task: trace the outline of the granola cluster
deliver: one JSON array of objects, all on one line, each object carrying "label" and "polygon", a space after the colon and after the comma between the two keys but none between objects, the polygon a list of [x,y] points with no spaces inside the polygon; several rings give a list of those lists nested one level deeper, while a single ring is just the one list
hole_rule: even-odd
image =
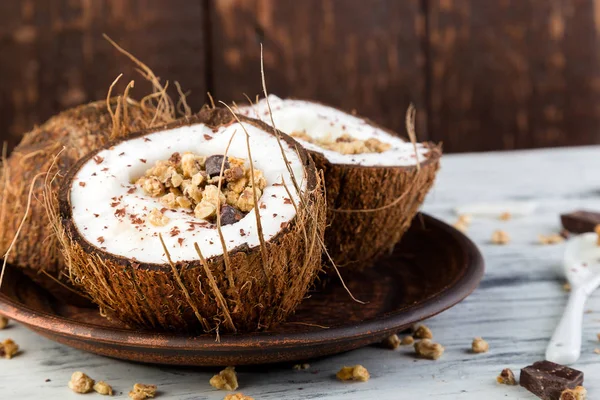
[{"label": "granola cluster", "polygon": [[19,351],[19,346],[11,339],[7,339],[1,342],[0,343],[0,357],[5,357],[3,358],[9,359],[13,358]]},{"label": "granola cluster", "polygon": [[364,382],[369,381],[370,375],[366,368],[361,365],[357,365],[353,366],[345,366],[337,372],[336,376],[339,380],[344,381],[355,381]]},{"label": "granola cluster", "polygon": [[211,386],[215,387],[216,389],[223,390],[234,391],[239,387],[236,373],[235,368],[230,366],[221,371],[217,374],[212,377],[209,382]]},{"label": "granola cluster", "polygon": [[135,383],[132,390],[129,392],[128,396],[133,400],[144,400],[150,398],[155,398],[157,390],[157,385],[151,385],[139,383]]},{"label": "granola cluster", "polygon": [[382,153],[390,149],[391,145],[374,138],[363,140],[357,139],[345,133],[334,140],[330,135],[322,138],[313,138],[303,131],[292,132],[291,136],[295,137],[307,142],[315,144],[325,149],[334,151],[343,154]]},{"label": "granola cluster", "polygon": [[[166,161],[159,161],[152,167],[145,172],[144,176],[137,180],[136,185],[142,188],[145,194],[159,199],[166,209],[174,209],[181,208],[192,211],[197,218],[211,221],[215,221],[218,211],[221,216],[221,224],[225,225],[237,222],[248,212],[252,210],[255,204],[254,200],[260,198],[267,183],[261,170],[254,169],[253,178],[251,169],[247,167],[244,159],[219,155],[214,155],[206,157],[187,152],[183,154],[175,153]],[[149,222],[156,226],[165,226],[169,220],[161,211],[154,209],[149,216]]]}]

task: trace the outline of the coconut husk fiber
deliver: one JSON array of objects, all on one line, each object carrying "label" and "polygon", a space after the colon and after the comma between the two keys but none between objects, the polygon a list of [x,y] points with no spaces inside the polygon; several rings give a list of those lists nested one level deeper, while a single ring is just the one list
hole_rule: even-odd
[{"label": "coconut husk fiber", "polygon": [[331,258],[337,266],[346,269],[359,270],[372,266],[377,259],[390,252],[406,232],[434,182],[442,150],[434,144],[426,144],[430,150],[428,159],[420,164],[420,169],[415,166],[403,167],[368,167],[344,164],[332,164],[319,152],[310,152],[318,168],[323,170],[328,208],[325,244]]},{"label": "coconut husk fiber", "polygon": [[[298,203],[296,216],[273,238],[260,246],[250,247],[246,245],[239,246],[225,254],[205,259],[197,246],[198,258],[194,260],[171,262],[161,264],[140,262],[104,251],[87,242],[79,232],[72,218],[72,206],[69,195],[74,175],[95,153],[89,154],[74,167],[62,184],[59,197],[60,215],[58,221],[62,248],[66,258],[70,260],[71,271],[79,288],[87,293],[107,316],[121,320],[133,327],[177,331],[232,332],[254,331],[267,328],[284,319],[293,312],[304,297],[321,268],[321,246],[325,223],[325,203],[320,180],[314,164],[304,149],[298,148],[298,153],[306,171],[307,187]],[[225,109],[204,109],[199,114],[165,126],[161,130],[202,123],[214,128],[235,122],[234,116]],[[239,116],[243,124],[252,124],[273,135],[273,130],[262,122]],[[281,133],[281,140],[295,146],[295,141]],[[158,131],[153,129],[140,132],[136,136]]]},{"label": "coconut husk fiber", "polygon": [[[125,97],[128,100],[113,98],[108,102],[103,100],[79,106],[65,111],[51,118],[40,126],[25,134],[22,140],[4,163],[0,183],[1,202],[0,215],[0,250],[4,255],[14,238],[25,214],[28,196],[31,188],[33,197],[27,217],[13,247],[7,257],[9,263],[20,268],[32,278],[58,296],[72,300],[73,292],[67,289],[69,282],[69,276],[48,216],[43,204],[44,185],[46,181],[50,182],[50,192],[57,193],[62,179],[70,168],[85,154],[106,144],[112,134],[123,135],[129,132],[145,128],[154,115],[152,108],[144,108],[138,103]],[[116,112],[119,119],[118,133],[113,123],[113,117]],[[127,107],[126,118],[123,113],[123,104]]]}]

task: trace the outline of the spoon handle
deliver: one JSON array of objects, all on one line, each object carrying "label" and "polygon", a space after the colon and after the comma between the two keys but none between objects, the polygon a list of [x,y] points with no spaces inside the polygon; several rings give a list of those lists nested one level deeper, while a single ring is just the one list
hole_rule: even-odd
[{"label": "spoon handle", "polygon": [[570,294],[568,302],[563,315],[550,341],[546,351],[546,360],[560,364],[567,365],[575,363],[579,359],[581,351],[583,314],[585,305],[588,295],[582,288],[574,288]]}]

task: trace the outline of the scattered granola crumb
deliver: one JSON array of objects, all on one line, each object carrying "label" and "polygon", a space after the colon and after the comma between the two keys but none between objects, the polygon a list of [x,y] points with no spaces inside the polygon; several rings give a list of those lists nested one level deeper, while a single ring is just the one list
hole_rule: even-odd
[{"label": "scattered granola crumb", "polygon": [[594,350],[594,354],[595,353],[600,355],[600,348],[595,348]]},{"label": "scattered granola crumb", "polygon": [[509,220],[513,217],[512,216],[510,212],[504,212],[500,214],[499,219],[505,221]]},{"label": "scattered granola crumb", "polygon": [[364,382],[369,381],[370,375],[366,368],[361,365],[356,365],[350,367],[344,366],[336,375],[337,378],[342,381],[357,381]]},{"label": "scattered granola crumb", "polygon": [[401,342],[397,334],[393,334],[382,341],[382,345],[387,348],[390,349],[394,350],[398,348]]},{"label": "scattered granola crumb", "polygon": [[425,325],[419,325],[414,331],[413,337],[417,339],[432,339],[433,335],[430,329]]},{"label": "scattered granola crumb", "polygon": [[539,243],[543,245],[550,245],[559,243],[564,242],[565,238],[559,234],[554,234],[546,235],[540,234],[539,236],[538,234]]},{"label": "scattered granola crumb", "polygon": [[0,316],[0,330],[5,329],[7,327],[9,319],[1,315]]},{"label": "scattered granola crumb", "polygon": [[489,345],[485,340],[480,337],[477,337],[473,339],[472,344],[472,349],[473,353],[485,353],[489,351]]},{"label": "scattered granola crumb", "polygon": [[585,400],[587,397],[587,391],[584,387],[580,386],[578,386],[573,389],[566,389],[562,392],[559,400]]},{"label": "scattered granola crumb", "polygon": [[600,224],[595,226],[595,232],[598,236],[597,241],[597,243],[600,247]]},{"label": "scattered granola crumb", "polygon": [[408,335],[403,338],[401,344],[404,345],[412,345],[414,344],[414,340],[413,336]]},{"label": "scattered granola crumb", "polygon": [[445,349],[442,345],[433,342],[429,339],[424,339],[414,344],[414,348],[416,353],[420,356],[427,359],[436,360],[440,358],[443,354]]},{"label": "scattered granola crumb", "polygon": [[500,230],[496,230],[492,235],[491,241],[493,244],[502,245],[508,244],[510,242],[510,238],[508,234],[504,231]]},{"label": "scattered granola crumb", "polygon": [[159,210],[155,208],[148,214],[148,220],[152,225],[157,226],[166,226],[170,219],[166,216]]},{"label": "scattered granola crumb", "polygon": [[499,376],[496,379],[498,383],[508,385],[517,385],[517,382],[515,378],[514,374],[511,369],[505,368],[507,369],[503,369]]},{"label": "scattered granola crumb", "polygon": [[305,370],[309,368],[310,368],[310,364],[306,363],[301,363],[303,364],[295,364],[293,367],[294,370]]},{"label": "scattered granola crumb", "polygon": [[597,334],[598,341],[600,341],[600,333]]},{"label": "scattered granola crumb", "polygon": [[68,387],[72,390],[77,393],[83,394],[91,392],[93,388],[94,384],[94,380],[82,372],[78,371],[72,374],[71,379],[68,384]]},{"label": "scattered granola crumb", "polygon": [[96,392],[102,395],[107,395],[112,396],[113,392],[112,387],[105,382],[103,381],[99,381],[94,384],[93,389]]},{"label": "scattered granola crumb", "polygon": [[566,292],[570,292],[572,288],[571,287],[570,283],[567,282],[563,284],[563,290]]},{"label": "scattered granola crumb", "polygon": [[133,385],[133,390],[129,392],[129,397],[133,400],[144,400],[148,398],[152,398],[156,396],[157,386],[155,385],[150,385],[138,383]]},{"label": "scattered granola crumb", "polygon": [[467,231],[472,221],[472,216],[469,214],[462,214],[460,215],[459,215],[457,220],[453,225],[456,229],[464,233],[465,232]]},{"label": "scattered granola crumb", "polygon": [[11,339],[7,339],[2,342],[0,342],[0,357],[5,357],[3,358],[9,359],[13,358],[19,351],[19,346]]},{"label": "scattered granola crumb", "polygon": [[229,394],[224,397],[224,400],[254,400],[254,398],[247,396],[242,393],[238,393],[234,394]]},{"label": "scattered granola crumb", "polygon": [[211,386],[215,387],[216,389],[232,391],[238,388],[237,374],[236,376],[235,367],[230,366],[221,371],[216,375],[211,378],[209,382]]}]

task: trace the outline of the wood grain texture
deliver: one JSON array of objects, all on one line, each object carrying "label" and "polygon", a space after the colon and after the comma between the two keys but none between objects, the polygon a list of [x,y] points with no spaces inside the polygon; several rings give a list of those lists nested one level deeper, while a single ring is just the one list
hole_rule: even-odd
[{"label": "wood grain texture", "polygon": [[425,26],[419,0],[396,1],[384,0],[318,0],[287,2],[272,0],[230,0],[211,2],[213,56],[212,63],[212,90],[219,99],[244,101],[244,92],[252,98],[262,92],[260,76],[260,42],[264,44],[265,71],[269,91],[281,97],[289,96],[320,101],[348,111],[354,110],[391,129],[405,133],[404,114],[409,103],[414,102],[419,111],[417,131],[420,139],[426,140],[425,83],[425,60],[423,48]]},{"label": "wood grain texture", "polygon": [[[310,369],[294,372],[291,363],[237,368],[241,392],[258,399],[380,400],[417,399],[503,400],[508,399],[533,400],[538,399],[523,388],[496,384],[495,378],[503,368],[519,369],[543,358],[546,346],[567,301],[567,296],[554,267],[562,261],[564,245],[540,246],[536,236],[560,231],[559,213],[581,208],[600,209],[599,146],[594,147],[469,155],[450,155],[443,158],[439,177],[423,210],[451,223],[457,220],[452,208],[475,201],[496,201],[526,199],[538,201],[541,206],[534,215],[505,221],[489,218],[474,218],[468,233],[482,251],[486,262],[486,274],[479,288],[462,303],[426,322],[433,332],[436,341],[444,345],[447,350],[438,361],[416,359],[411,346],[404,346],[396,351],[370,347],[322,359],[310,360]],[[222,400],[226,393],[214,390],[207,381],[221,368],[187,368],[146,366],[96,356],[49,341],[17,324],[13,324],[9,329],[0,331],[0,340],[11,336],[22,348],[24,353],[11,360],[0,360],[0,391],[6,399],[80,399],[65,386],[72,372],[80,370],[99,380],[107,380],[124,399],[135,382],[158,384],[161,398],[187,400]],[[582,358],[573,366],[586,374],[585,385],[592,400],[600,397],[600,357],[593,352],[599,345],[596,335],[600,330],[600,294],[594,294],[588,301],[584,318]],[[336,380],[335,374],[343,365],[363,364],[372,375],[367,383],[344,383]],[[506,247],[489,244],[492,231],[503,228],[513,239]],[[474,336],[481,336],[490,343],[490,353],[472,354],[469,350]]]},{"label": "wood grain texture", "polygon": [[132,62],[112,48],[102,37],[102,32],[107,34],[149,66],[163,79],[181,81],[185,89],[192,90],[191,103],[196,109],[203,104],[205,96],[204,32],[202,27],[203,9],[202,2],[146,0],[124,0],[120,1],[98,0],[9,0],[0,2],[0,126],[1,138],[13,146],[24,132],[58,112],[72,106],[106,97],[109,85],[120,73],[124,73],[121,83],[115,90],[121,91],[129,80],[136,79],[136,87],[131,94],[140,97],[148,93],[150,86],[142,81]]},{"label": "wood grain texture", "polygon": [[591,0],[507,0],[489,1],[467,0],[428,0],[428,12],[430,132],[432,140],[443,140],[446,151],[475,151],[599,143],[600,137],[600,54],[597,50],[600,43],[600,4]]}]

